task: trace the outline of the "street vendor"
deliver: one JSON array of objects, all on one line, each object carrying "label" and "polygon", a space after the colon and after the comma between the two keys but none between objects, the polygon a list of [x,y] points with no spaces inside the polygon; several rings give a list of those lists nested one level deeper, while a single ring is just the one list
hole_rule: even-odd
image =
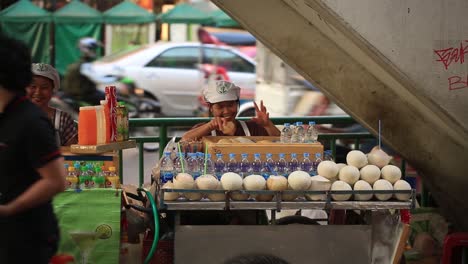
[{"label": "street vendor", "polygon": [[260,102],[260,107],[254,102],[257,115],[247,122],[241,121],[235,119],[239,108],[240,88],[231,82],[225,81],[217,81],[215,86],[207,86],[203,92],[205,99],[209,106],[210,115],[214,118],[209,122],[195,125],[194,127],[183,135],[182,140],[197,140],[204,136],[280,136],[280,132],[269,118],[269,114],[263,104],[263,101]]},{"label": "street vendor", "polygon": [[55,68],[48,64],[40,63],[33,63],[31,68],[33,75],[33,80],[26,89],[26,94],[30,100],[42,109],[48,116],[54,126],[56,133],[56,137],[58,145],[67,146],[77,143],[77,128],[71,116],[67,113],[49,106],[49,103],[55,91],[60,90],[60,81],[58,73]]}]

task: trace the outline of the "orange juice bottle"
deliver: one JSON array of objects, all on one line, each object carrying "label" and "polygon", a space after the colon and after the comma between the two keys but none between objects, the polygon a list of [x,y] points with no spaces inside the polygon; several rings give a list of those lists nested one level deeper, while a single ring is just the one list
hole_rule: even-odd
[{"label": "orange juice bottle", "polygon": [[85,107],[80,107],[78,122],[78,145],[97,145],[97,127],[96,110],[94,106],[87,106]]},{"label": "orange juice bottle", "polygon": [[109,169],[109,173],[106,177],[106,188],[116,188],[114,189],[120,188],[120,181],[119,177],[116,173],[116,169],[114,166],[110,166]]}]

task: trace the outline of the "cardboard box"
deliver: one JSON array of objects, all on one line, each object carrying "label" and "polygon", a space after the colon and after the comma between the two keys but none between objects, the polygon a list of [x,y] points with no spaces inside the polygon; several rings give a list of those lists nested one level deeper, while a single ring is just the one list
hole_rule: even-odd
[{"label": "cardboard box", "polygon": [[216,154],[220,153],[223,154],[223,159],[226,163],[229,159],[229,153],[235,153],[237,161],[240,161],[241,155],[242,153],[246,153],[249,155],[249,159],[253,159],[254,153],[261,153],[261,160],[265,160],[265,155],[269,153],[273,154],[273,160],[277,161],[279,158],[279,153],[286,153],[285,159],[289,162],[291,153],[296,153],[299,161],[301,161],[303,157],[303,153],[309,153],[311,161],[315,161],[315,153],[321,153],[323,157],[323,146],[320,142],[314,143],[279,143],[279,137],[261,136],[254,136],[248,137],[244,136],[241,138],[246,138],[256,142],[263,140],[268,140],[273,142],[271,143],[217,143],[221,139],[229,139],[238,138],[238,136],[207,136],[202,139],[208,148],[208,153],[212,154],[212,159],[216,161]]}]

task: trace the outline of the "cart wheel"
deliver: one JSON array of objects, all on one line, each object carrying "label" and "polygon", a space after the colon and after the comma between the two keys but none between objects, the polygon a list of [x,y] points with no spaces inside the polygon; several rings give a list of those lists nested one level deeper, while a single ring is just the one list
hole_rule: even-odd
[{"label": "cart wheel", "polygon": [[299,224],[310,225],[321,225],[315,220],[304,216],[294,215],[290,215],[292,216],[287,216],[276,220],[276,224],[279,225]]}]

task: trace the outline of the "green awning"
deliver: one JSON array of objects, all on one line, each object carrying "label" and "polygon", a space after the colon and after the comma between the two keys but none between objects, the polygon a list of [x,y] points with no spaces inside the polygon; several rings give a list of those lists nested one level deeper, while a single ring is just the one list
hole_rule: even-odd
[{"label": "green awning", "polygon": [[81,23],[79,24],[88,23],[103,23],[103,18],[102,13],[98,11],[81,2],[77,0],[73,0],[68,4],[61,8],[53,14],[53,18],[56,23]]},{"label": "green awning", "polygon": [[42,9],[31,2],[27,0],[21,0],[5,9],[0,12],[0,21],[5,22],[29,22],[42,23],[51,21],[51,14],[45,10]]},{"label": "green awning", "polygon": [[214,22],[217,27],[238,27],[240,26],[238,22],[233,19],[227,14],[224,11],[220,10],[216,10],[211,13]]},{"label": "green awning", "polygon": [[164,23],[168,23],[195,24],[208,24],[213,22],[211,15],[200,10],[188,4],[183,3],[177,5],[172,9],[165,13],[158,15],[157,19]]},{"label": "green awning", "polygon": [[155,15],[151,13],[139,6],[129,1],[124,1],[103,13],[104,23],[109,24],[135,24],[150,23],[155,21],[156,17]]}]

